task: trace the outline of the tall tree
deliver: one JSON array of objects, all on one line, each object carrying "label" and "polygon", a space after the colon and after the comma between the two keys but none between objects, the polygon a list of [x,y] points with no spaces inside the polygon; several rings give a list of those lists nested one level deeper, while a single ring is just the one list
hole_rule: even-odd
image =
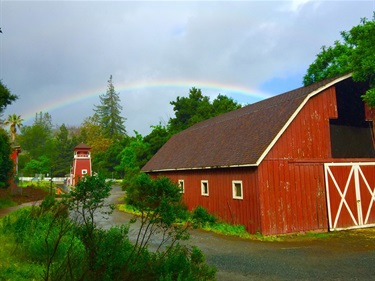
[{"label": "tall tree", "polygon": [[237,109],[241,107],[241,105],[237,103],[232,99],[220,94],[211,104],[209,97],[203,95],[200,89],[194,87],[190,89],[189,97],[177,97],[177,100],[169,103],[174,106],[173,109],[175,112],[175,117],[169,120],[169,127],[171,134],[177,133],[201,121],[205,120],[223,113],[231,111]]},{"label": "tall tree", "polygon": [[173,109],[175,112],[175,118],[170,118],[169,123],[170,127],[174,133],[181,131],[196,123],[209,118],[210,116],[210,106],[209,97],[203,95],[200,89],[194,87],[190,89],[189,97],[177,97],[176,101],[169,102],[173,105]]},{"label": "tall tree", "polygon": [[54,170],[53,172],[54,176],[63,176],[68,173],[70,168],[73,156],[73,152],[74,148],[78,143],[74,144],[71,137],[69,135],[69,131],[65,124],[62,124],[59,129],[59,131],[56,136],[56,148],[57,158],[55,164]]},{"label": "tall tree", "polygon": [[10,115],[9,115],[7,119],[4,123],[7,127],[8,125],[10,126],[10,130],[12,142],[14,143],[17,132],[17,128],[20,129],[22,125],[23,120],[21,117],[21,115],[12,114]]},{"label": "tall tree", "polygon": [[18,98],[16,95],[11,94],[11,93],[7,87],[3,84],[1,80],[0,81],[0,117],[2,116],[4,109]]},{"label": "tall tree", "polygon": [[41,124],[34,124],[31,126],[21,126],[21,133],[18,137],[19,143],[24,151],[30,154],[31,159],[36,159],[43,155],[47,155],[49,158],[55,151],[52,133],[44,128]]},{"label": "tall tree", "polygon": [[124,187],[131,181],[133,177],[139,173],[143,165],[145,165],[148,160],[147,158],[147,154],[149,150],[148,144],[144,142],[143,137],[139,133],[135,132],[136,136],[131,138],[129,144],[121,151],[120,155],[120,159],[121,159],[120,163],[116,168],[117,171],[125,175],[123,181]]},{"label": "tall tree", "polygon": [[52,121],[52,117],[48,112],[42,113],[44,112],[40,112],[35,114],[35,117],[33,125],[37,125],[44,129],[47,132],[51,133],[53,128]]},{"label": "tall tree", "polygon": [[144,143],[148,143],[149,151],[148,155],[147,156],[147,160],[148,160],[166,143],[171,136],[170,132],[169,132],[167,127],[163,126],[159,123],[159,124],[155,126],[151,126],[152,130],[152,132],[148,135],[144,137]]},{"label": "tall tree", "polygon": [[303,81],[305,86],[315,82],[352,72],[354,81],[369,81],[370,85],[370,89],[366,93],[363,98],[370,107],[375,107],[375,13],[374,11],[373,20],[361,19],[361,23],[350,30],[341,32],[342,41],[336,41],[333,46],[327,47],[323,45],[322,50],[318,55],[316,59],[309,67]]},{"label": "tall tree", "polygon": [[94,157],[98,152],[102,152],[106,151],[113,142],[113,140],[108,137],[104,134],[104,129],[100,123],[100,119],[99,115],[95,113],[94,115],[86,118],[81,125],[81,137],[82,141],[91,147],[91,155]]},{"label": "tall tree", "polygon": [[4,188],[8,187],[9,183],[9,180],[12,178],[13,174],[13,162],[10,157],[12,151],[8,135],[4,129],[0,128],[0,188]]},{"label": "tall tree", "polygon": [[[7,133],[0,127],[0,188],[5,188],[9,185],[9,181],[13,175],[13,162],[10,156],[12,151],[10,142]],[[3,84],[0,79],[0,117],[1,119],[4,109],[18,98],[17,96],[12,94],[7,87]],[[2,119],[0,123],[2,125]]]},{"label": "tall tree", "polygon": [[119,93],[116,93],[113,83],[111,75],[108,81],[108,86],[106,94],[100,96],[100,105],[95,106],[94,112],[98,115],[100,126],[103,128],[104,136],[114,140],[120,138],[126,134],[126,130],[124,125],[125,119],[121,115],[122,106],[120,104],[120,100]]}]

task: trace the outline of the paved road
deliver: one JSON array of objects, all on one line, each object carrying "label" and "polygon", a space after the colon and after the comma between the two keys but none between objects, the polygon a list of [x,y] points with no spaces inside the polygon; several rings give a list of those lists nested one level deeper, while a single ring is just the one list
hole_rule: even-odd
[{"label": "paved road", "polygon": [[[205,253],[208,263],[214,265],[218,268],[218,281],[225,280],[241,281],[248,280],[375,280],[375,229],[366,229],[364,230],[344,232],[329,238],[313,240],[293,240],[285,242],[262,242],[223,236],[198,230],[192,230],[189,244],[197,246]],[[132,216],[116,210],[108,219],[98,219],[100,225],[106,228],[128,222]],[[119,187],[115,186],[108,201],[114,204],[118,203],[118,199],[122,197],[123,193]]]}]

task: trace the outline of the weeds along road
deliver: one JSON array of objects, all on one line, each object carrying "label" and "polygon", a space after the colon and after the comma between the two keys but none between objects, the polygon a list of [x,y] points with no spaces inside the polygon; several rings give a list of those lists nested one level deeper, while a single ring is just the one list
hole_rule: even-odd
[{"label": "weeds along road", "polygon": [[[198,230],[192,230],[188,244],[197,246],[204,252],[208,263],[218,268],[217,276],[219,281],[224,280],[232,281],[253,280],[375,280],[375,228],[340,232],[330,237],[314,239],[309,238],[295,238],[280,242],[267,242],[248,240],[224,236]],[[113,225],[126,224],[133,216],[116,210],[108,219],[101,220],[99,224],[106,228]],[[108,199],[109,203],[117,204],[119,199],[125,195],[118,186],[114,186],[111,195]],[[134,240],[135,226],[130,229],[130,238]]]}]

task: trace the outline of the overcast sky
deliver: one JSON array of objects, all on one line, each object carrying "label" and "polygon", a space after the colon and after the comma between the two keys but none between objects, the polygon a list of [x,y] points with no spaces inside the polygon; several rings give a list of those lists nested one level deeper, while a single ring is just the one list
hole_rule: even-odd
[{"label": "overcast sky", "polygon": [[174,114],[170,101],[176,100],[177,96],[187,96],[191,87],[201,88],[204,95],[214,98],[220,93],[231,97],[238,102],[247,104],[300,87],[307,69],[323,45],[330,46],[336,40],[340,39],[340,32],[359,24],[362,17],[372,19],[375,4],[375,0],[364,1],[178,1],[13,1],[0,0],[0,60],[0,79],[19,99],[5,111],[4,117],[13,113],[20,114],[25,120],[25,125],[31,125],[36,112],[50,112],[54,124],[80,125],[84,118],[92,115],[94,106],[99,104],[99,95],[106,93],[108,77],[112,75],[115,88],[119,94],[123,108],[122,115],[127,119],[125,125],[130,135],[135,130],[144,135],[149,134],[151,125],[164,124]]}]

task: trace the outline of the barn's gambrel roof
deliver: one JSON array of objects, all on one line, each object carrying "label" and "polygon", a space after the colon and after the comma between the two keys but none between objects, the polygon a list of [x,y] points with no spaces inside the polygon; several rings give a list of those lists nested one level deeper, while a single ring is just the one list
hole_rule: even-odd
[{"label": "barn's gambrel roof", "polygon": [[218,168],[254,166],[258,166],[263,159],[279,138],[310,98],[337,83],[350,77],[350,74],[337,78],[329,79],[276,96],[215,117],[196,124],[172,137],[153,157],[141,170],[151,172],[163,171]]}]

